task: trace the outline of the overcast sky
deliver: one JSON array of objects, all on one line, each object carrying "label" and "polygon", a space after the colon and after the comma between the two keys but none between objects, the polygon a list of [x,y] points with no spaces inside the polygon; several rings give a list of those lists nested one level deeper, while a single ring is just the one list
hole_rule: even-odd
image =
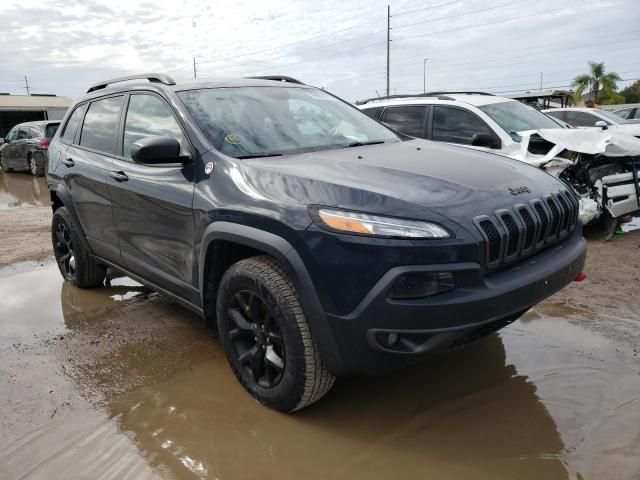
[{"label": "overcast sky", "polygon": [[[90,84],[107,78],[141,72],[166,72],[183,82],[193,78],[193,59],[195,55],[199,78],[277,74],[285,74],[329,90],[350,101],[385,93],[387,0],[317,0],[309,1],[243,0],[230,1],[156,0],[149,2],[130,0],[86,0],[79,2],[63,0],[2,0],[0,19],[0,92],[24,94],[24,78],[27,74],[33,93],[52,93],[78,98]],[[605,61],[607,70],[617,71],[625,79],[640,79],[640,0],[462,0],[391,0],[391,93],[415,93],[423,90],[423,60],[426,56],[428,90],[476,89],[497,92],[539,89],[541,71],[545,88],[567,86],[575,75],[586,71],[588,60]]]}]

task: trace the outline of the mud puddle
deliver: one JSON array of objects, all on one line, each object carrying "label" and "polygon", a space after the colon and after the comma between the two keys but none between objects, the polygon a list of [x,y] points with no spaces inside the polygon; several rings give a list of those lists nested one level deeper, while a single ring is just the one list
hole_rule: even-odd
[{"label": "mud puddle", "polygon": [[260,406],[245,394],[232,375],[216,340],[193,314],[124,278],[111,288],[81,291],[62,283],[54,264],[28,265],[0,275],[3,302],[15,297],[0,316],[0,402],[3,406],[0,440],[0,477],[13,479],[58,478],[207,478],[230,479],[269,478],[538,479],[627,479],[640,477],[640,360],[632,345],[613,341],[574,324],[581,315],[599,316],[585,307],[540,306],[511,326],[464,349],[434,358],[391,377],[341,379],[323,401],[295,415],[281,415]]},{"label": "mud puddle", "polygon": [[40,207],[50,205],[50,199],[45,177],[34,177],[28,174],[20,172],[12,173],[0,172],[0,210],[5,209],[31,207]]}]

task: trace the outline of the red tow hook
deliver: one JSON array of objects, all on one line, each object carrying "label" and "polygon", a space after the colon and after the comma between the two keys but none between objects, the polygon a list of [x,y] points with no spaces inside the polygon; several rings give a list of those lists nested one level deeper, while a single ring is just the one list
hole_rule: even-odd
[{"label": "red tow hook", "polygon": [[580,272],[574,279],[575,282],[580,282],[586,280],[587,276],[585,272]]}]

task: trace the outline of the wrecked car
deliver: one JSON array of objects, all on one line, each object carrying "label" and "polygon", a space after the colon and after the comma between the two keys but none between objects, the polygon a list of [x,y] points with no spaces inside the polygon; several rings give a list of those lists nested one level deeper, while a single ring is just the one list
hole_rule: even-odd
[{"label": "wrecked car", "polygon": [[481,92],[436,92],[415,96],[395,96],[358,102],[360,110],[401,132],[415,137],[462,145],[507,156],[541,168],[568,184],[579,198],[581,222],[587,224],[603,218],[608,232],[612,233],[618,223],[618,219],[640,208],[638,200],[640,189],[638,182],[638,170],[640,166],[640,140],[618,130],[566,128],[566,124],[518,101]]}]

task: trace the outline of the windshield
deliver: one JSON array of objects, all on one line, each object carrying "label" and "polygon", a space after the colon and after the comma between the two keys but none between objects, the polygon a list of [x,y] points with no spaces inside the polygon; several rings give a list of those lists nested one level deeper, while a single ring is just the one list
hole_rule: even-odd
[{"label": "windshield", "polygon": [[374,143],[401,141],[397,135],[365,114],[321,90],[309,88],[281,87],[266,87],[219,88],[184,91],[178,94],[189,111],[205,134],[218,150],[230,156],[239,158],[289,154]]},{"label": "windshield", "polygon": [[623,118],[609,111],[598,109],[596,113],[606,118],[616,124],[626,124],[630,123],[630,122]]},{"label": "windshield", "polygon": [[491,104],[479,107],[484,112],[490,117],[516,141],[521,141],[521,137],[516,133],[521,131],[551,128],[563,128],[563,126],[550,117],[534,108],[517,101],[508,101],[504,102]]}]

